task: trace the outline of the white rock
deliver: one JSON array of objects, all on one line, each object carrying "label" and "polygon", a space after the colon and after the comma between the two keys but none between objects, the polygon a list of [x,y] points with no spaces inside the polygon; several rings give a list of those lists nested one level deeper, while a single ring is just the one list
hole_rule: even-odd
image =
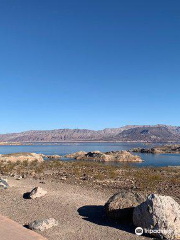
[{"label": "white rock", "polygon": [[16,181],[17,180],[21,180],[22,178],[22,176],[15,176]]},{"label": "white rock", "polygon": [[47,194],[47,191],[44,190],[40,187],[35,187],[29,194],[29,198],[33,199],[41,197]]},{"label": "white rock", "polygon": [[36,230],[43,231],[47,229],[51,228],[58,225],[58,221],[57,221],[53,218],[48,218],[50,219],[41,220],[37,220],[29,224],[28,223],[28,228],[32,230]]},{"label": "white rock", "polygon": [[180,239],[180,206],[175,200],[168,196],[163,196],[155,194],[152,194],[148,196],[147,200],[135,208],[133,214],[133,222],[135,226],[140,227],[144,229],[144,231],[150,230],[151,235],[159,238],[163,238],[171,240]]}]

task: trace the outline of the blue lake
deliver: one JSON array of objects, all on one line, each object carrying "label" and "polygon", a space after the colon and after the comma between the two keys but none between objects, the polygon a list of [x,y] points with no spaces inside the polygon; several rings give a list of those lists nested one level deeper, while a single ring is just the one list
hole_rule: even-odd
[{"label": "blue lake", "polygon": [[[92,143],[58,143],[55,145],[48,144],[44,145],[37,144],[33,145],[21,146],[0,146],[0,154],[14,153],[21,152],[29,152],[40,153],[44,154],[49,155],[55,154],[62,155],[79,151],[93,151],[98,150],[104,152],[109,151],[128,150],[132,148],[139,147],[149,148],[153,146],[141,143],[94,143],[90,142]],[[140,167],[145,166],[180,166],[180,154],[137,154],[136,152],[136,155],[140,155],[140,157],[145,161],[141,163],[134,163],[130,165],[132,165]],[[106,164],[120,165],[123,163],[103,163]]]}]

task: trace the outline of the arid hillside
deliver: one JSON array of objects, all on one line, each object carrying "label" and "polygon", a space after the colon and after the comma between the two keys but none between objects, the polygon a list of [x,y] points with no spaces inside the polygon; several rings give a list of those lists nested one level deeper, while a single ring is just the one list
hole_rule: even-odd
[{"label": "arid hillside", "polygon": [[180,127],[171,126],[165,125],[145,125],[141,126],[135,125],[129,125],[124,127],[116,128],[108,128],[101,130],[75,129],[59,129],[51,130],[31,131],[27,131],[19,133],[0,134],[0,141],[3,142],[47,142],[80,141],[122,141],[126,142],[129,141],[160,142],[176,142],[180,141]]}]

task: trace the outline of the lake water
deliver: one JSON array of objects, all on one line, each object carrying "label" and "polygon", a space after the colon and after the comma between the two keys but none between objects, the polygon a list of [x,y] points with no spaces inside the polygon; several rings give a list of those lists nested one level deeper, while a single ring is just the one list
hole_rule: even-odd
[{"label": "lake water", "polygon": [[[104,152],[108,151],[129,150],[129,149],[138,147],[149,148],[153,146],[141,143],[58,143],[55,145],[48,144],[44,145],[41,145],[36,143],[35,145],[19,146],[0,146],[0,154],[14,153],[21,152],[28,152],[41,153],[46,155],[50,155],[54,154],[63,155],[79,151],[93,151],[98,150]],[[138,155],[145,161],[141,163],[134,163],[130,165],[132,165],[140,167],[145,166],[180,166],[180,154],[146,154],[142,153],[138,154],[136,152],[136,155]],[[120,165],[123,163],[103,163],[106,164]]]}]

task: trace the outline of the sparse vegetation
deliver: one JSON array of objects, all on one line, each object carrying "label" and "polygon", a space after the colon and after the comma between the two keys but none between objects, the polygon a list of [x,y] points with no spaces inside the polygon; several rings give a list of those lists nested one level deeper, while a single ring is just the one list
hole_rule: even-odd
[{"label": "sparse vegetation", "polygon": [[[109,188],[110,189],[132,189],[140,191],[165,193],[168,192],[177,194],[179,191],[180,179],[180,175],[179,168],[168,167],[160,168],[156,168],[150,167],[142,168],[132,167],[129,165],[122,165],[121,167],[117,167],[109,165],[105,165],[97,162],[79,161],[66,161],[50,160],[42,162],[35,161],[31,162],[26,161],[13,163],[11,162],[0,162],[0,173],[3,175],[19,175],[30,176],[42,179],[52,178],[58,181],[65,179],[70,182],[76,183],[81,182],[84,184],[96,185]],[[176,187],[177,191],[176,191],[171,189]]]},{"label": "sparse vegetation", "polygon": [[151,190],[155,190],[156,186],[162,182],[164,178],[163,177],[160,171],[157,170],[153,168],[148,168],[146,169],[142,168],[144,169],[139,169],[135,171],[134,177],[136,182],[137,187],[138,187],[143,190],[147,189]]}]

